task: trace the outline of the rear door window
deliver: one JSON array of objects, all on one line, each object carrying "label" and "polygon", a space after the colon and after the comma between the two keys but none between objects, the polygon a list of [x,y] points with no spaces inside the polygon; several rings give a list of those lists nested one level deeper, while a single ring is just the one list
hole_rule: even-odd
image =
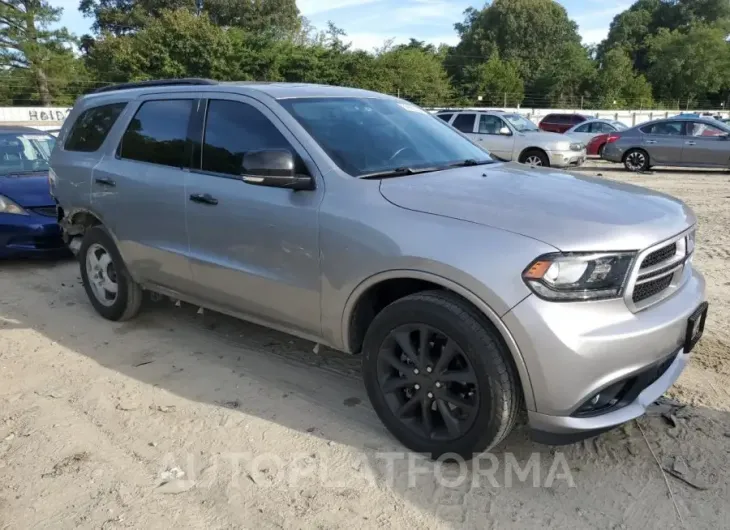
[{"label": "rear door window", "polygon": [[679,121],[673,122],[660,122],[645,126],[640,130],[646,134],[668,136],[680,136],[684,134],[684,123]]},{"label": "rear door window", "polygon": [[68,133],[68,137],[64,145],[65,151],[90,152],[94,152],[100,148],[109,132],[123,110],[126,106],[126,102],[120,102],[96,107],[85,110],[79,116]]},{"label": "rear door window", "polygon": [[476,114],[459,114],[455,119],[452,125],[458,130],[464,133],[473,133],[476,118]]},{"label": "rear door window", "polygon": [[119,147],[119,154],[120,158],[175,167],[185,167],[190,165],[185,159],[188,125],[194,101],[194,99],[149,100],[142,104],[129,124]]}]

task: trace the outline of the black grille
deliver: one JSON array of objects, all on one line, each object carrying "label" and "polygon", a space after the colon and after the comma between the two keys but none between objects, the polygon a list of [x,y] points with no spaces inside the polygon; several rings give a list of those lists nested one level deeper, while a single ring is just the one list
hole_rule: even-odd
[{"label": "black grille", "polygon": [[672,281],[674,275],[670,273],[670,275],[635,286],[633,294],[633,302],[637,303],[653,296],[663,291],[669,287]]},{"label": "black grille", "polygon": [[48,217],[52,217],[57,218],[57,211],[55,206],[50,206],[48,207],[44,207],[30,208],[31,211],[40,215]]},{"label": "black grille", "polygon": [[641,269],[644,269],[650,267],[667,260],[674,256],[676,254],[677,248],[676,242],[672,244],[655,251],[648,255],[643,261],[641,265]]}]

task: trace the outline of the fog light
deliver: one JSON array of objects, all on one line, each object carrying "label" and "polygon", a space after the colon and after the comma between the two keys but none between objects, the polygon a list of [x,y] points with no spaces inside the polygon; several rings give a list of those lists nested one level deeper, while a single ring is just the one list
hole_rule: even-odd
[{"label": "fog light", "polygon": [[598,394],[597,394],[590,400],[590,404],[594,406],[599,402],[600,397],[600,393]]}]

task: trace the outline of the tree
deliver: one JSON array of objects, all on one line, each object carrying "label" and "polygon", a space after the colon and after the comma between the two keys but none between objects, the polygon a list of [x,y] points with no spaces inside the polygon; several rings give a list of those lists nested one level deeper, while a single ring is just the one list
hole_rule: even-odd
[{"label": "tree", "polygon": [[[302,26],[295,0],[205,0],[203,10],[215,25],[225,27],[237,27],[255,32],[272,32],[290,34],[295,32]],[[98,34],[110,33],[118,36],[131,34],[144,28],[158,18],[165,11],[172,11],[183,9],[193,13],[197,11],[195,0],[81,0],[79,9],[85,16],[94,18],[93,30]]]},{"label": "tree", "polygon": [[376,58],[374,66],[374,77],[369,80],[364,80],[363,88],[370,88],[402,97],[420,105],[429,106],[443,105],[452,98],[452,87],[448,76],[444,68],[440,57],[436,53],[419,48],[406,46],[383,50]]},{"label": "tree", "polygon": [[501,60],[496,52],[486,63],[468,66],[466,70],[464,87],[473,102],[480,95],[484,104],[488,106],[516,106],[522,103],[524,96],[524,84],[515,62]]},{"label": "tree", "polygon": [[62,9],[52,8],[46,0],[0,0],[0,69],[19,70],[26,73],[19,77],[25,77],[35,85],[41,105],[50,106],[53,99],[49,77],[50,69],[60,75],[64,74],[64,68],[59,68],[59,62],[66,65],[73,63],[74,59],[70,49],[73,39],[66,29],[49,29],[60,20]]},{"label": "tree", "polygon": [[601,45],[599,51],[599,59],[605,53],[614,48],[621,47],[631,54],[635,69],[645,73],[649,68],[647,41],[661,30],[665,29],[670,31],[679,30],[685,31],[692,26],[699,24],[709,25],[724,24],[730,17],[730,0],[639,0],[627,10],[616,16],[611,24],[607,38]]},{"label": "tree", "polygon": [[239,78],[240,73],[236,68],[239,63],[234,53],[233,33],[211,23],[207,16],[198,17],[184,9],[174,11],[163,11],[158,18],[152,21],[143,29],[132,35],[114,36],[110,34],[103,35],[90,50],[86,64],[105,81],[117,81],[140,80],[158,78],[207,77],[225,80]]},{"label": "tree", "polygon": [[717,92],[730,86],[730,44],[726,42],[727,30],[721,26],[694,25],[686,31],[661,29],[658,34],[647,41],[649,69],[648,76],[658,96],[667,99],[687,99],[688,105],[709,93]]},{"label": "tree", "polygon": [[622,48],[615,48],[606,53],[596,76],[595,85],[595,95],[594,102],[601,108],[622,108],[626,107],[641,108],[646,108],[652,105],[652,92],[651,87],[644,76],[635,72],[629,55]]},{"label": "tree", "polygon": [[581,39],[577,31],[577,24],[569,18],[564,7],[553,0],[496,0],[481,10],[470,8],[465,11],[465,21],[454,26],[462,39],[446,60],[451,72],[458,80],[464,67],[486,61],[496,52],[503,60],[512,61],[517,65],[528,91],[532,91],[533,83],[539,78],[555,74],[549,67],[554,63],[553,58],[573,46],[580,46]]}]

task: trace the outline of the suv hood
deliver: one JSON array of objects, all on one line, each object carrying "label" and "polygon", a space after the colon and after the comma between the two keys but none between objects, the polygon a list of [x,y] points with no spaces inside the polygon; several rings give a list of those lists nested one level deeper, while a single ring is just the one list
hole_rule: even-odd
[{"label": "suv hood", "polygon": [[641,250],[670,237],[696,224],[695,214],[684,203],[670,196],[636,186],[544,168],[531,168],[515,163],[470,167],[382,180],[381,193],[389,202],[406,209],[463,220],[516,233],[542,241],[562,251],[602,251]]},{"label": "suv hood", "polygon": [[53,206],[55,203],[50,193],[48,179],[48,171],[43,172],[35,172],[31,174],[24,174],[0,176],[0,195],[4,195],[15,202],[22,207],[27,208],[49,206]]}]

